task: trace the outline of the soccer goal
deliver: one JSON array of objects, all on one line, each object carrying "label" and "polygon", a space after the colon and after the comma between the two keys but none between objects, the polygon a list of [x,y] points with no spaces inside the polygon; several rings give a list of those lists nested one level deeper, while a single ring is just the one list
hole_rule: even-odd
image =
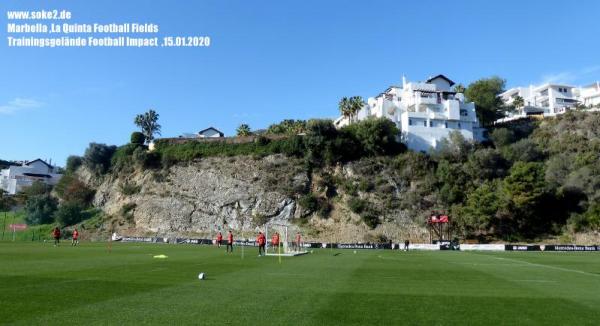
[{"label": "soccer goal", "polygon": [[[288,225],[279,223],[267,223],[265,226],[265,236],[267,240],[266,251],[266,256],[296,256],[308,253],[306,252],[302,246],[302,242],[298,243],[295,237],[295,233],[291,235]],[[279,240],[277,244],[273,242]]]}]

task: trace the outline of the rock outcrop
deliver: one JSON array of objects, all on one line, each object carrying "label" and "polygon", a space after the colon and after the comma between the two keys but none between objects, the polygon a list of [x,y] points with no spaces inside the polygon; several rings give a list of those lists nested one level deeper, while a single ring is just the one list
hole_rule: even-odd
[{"label": "rock outcrop", "polygon": [[[313,176],[308,174],[301,160],[278,155],[274,155],[263,158],[241,157],[206,158],[184,165],[173,166],[166,170],[147,170],[124,174],[108,174],[100,181],[83,169],[78,170],[79,178],[96,189],[94,204],[119,223],[115,226],[119,233],[131,235],[192,236],[209,236],[218,230],[232,229],[250,238],[266,222],[289,225],[289,233],[301,229],[306,240],[335,241],[374,241],[382,237],[390,239],[410,237],[424,237],[423,228],[413,223],[406,215],[399,211],[391,212],[376,229],[372,230],[360,222],[360,218],[346,207],[344,200],[333,200],[331,216],[327,218],[319,218],[315,212],[306,212],[297,202],[302,193],[315,187],[311,183]],[[342,176],[356,174],[353,168],[336,169]]]}]

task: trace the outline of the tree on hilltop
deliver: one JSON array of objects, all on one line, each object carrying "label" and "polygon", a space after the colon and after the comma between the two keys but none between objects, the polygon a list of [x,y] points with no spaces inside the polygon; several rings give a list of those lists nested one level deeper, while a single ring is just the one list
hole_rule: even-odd
[{"label": "tree on hilltop", "polygon": [[155,139],[154,135],[161,135],[161,126],[162,125],[158,124],[159,115],[155,110],[150,109],[149,111],[143,114],[137,115],[134,120],[135,125],[141,128],[141,131],[145,137],[145,142],[150,143]]},{"label": "tree on hilltop", "polygon": [[359,96],[353,96],[349,98],[344,96],[340,101],[338,105],[340,111],[343,116],[347,118],[352,122],[356,117],[356,116],[365,104],[364,100]]},{"label": "tree on hilltop", "polygon": [[497,119],[504,117],[505,106],[502,100],[498,95],[504,91],[505,85],[505,80],[495,76],[494,77],[481,79],[469,84],[465,92],[465,95],[468,100],[475,103],[477,117],[484,127],[492,125]]},{"label": "tree on hilltop", "polygon": [[250,127],[248,124],[242,124],[237,128],[236,133],[237,131],[237,136],[248,136],[252,134]]}]

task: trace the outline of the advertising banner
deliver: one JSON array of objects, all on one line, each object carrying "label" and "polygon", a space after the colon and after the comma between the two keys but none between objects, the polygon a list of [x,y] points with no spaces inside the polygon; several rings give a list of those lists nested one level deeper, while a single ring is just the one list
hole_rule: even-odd
[{"label": "advertising banner", "polygon": [[579,245],[541,245],[540,248],[541,251],[555,251],[578,252],[593,252],[600,251],[600,246],[594,245],[585,246]]},{"label": "advertising banner", "polygon": [[507,245],[509,244],[505,245],[505,250],[508,251],[541,251],[540,246],[538,245]]},{"label": "advertising banner", "polygon": [[[520,244],[461,244],[455,248],[451,248],[452,244],[449,242],[443,241],[435,244],[421,243],[411,243],[408,250],[450,250],[452,249],[466,251],[525,251],[548,252],[600,252],[600,245],[542,245]],[[305,248],[342,249],[364,249],[368,250],[389,249],[394,249],[405,250],[404,243],[395,244],[385,243],[334,243],[304,242],[301,246]],[[122,237],[121,240],[125,242],[166,243],[184,244],[213,245],[216,243],[212,239],[188,238],[180,238],[172,239],[160,237]],[[259,246],[257,242],[253,240],[234,240],[234,246],[247,246],[254,247]],[[226,241],[221,242],[224,245]]]},{"label": "advertising banner", "polygon": [[409,246],[409,250],[440,250],[440,246],[437,244],[410,244]]},{"label": "advertising banner", "polygon": [[504,251],[505,249],[505,245],[503,244],[461,244],[459,248],[463,251]]}]

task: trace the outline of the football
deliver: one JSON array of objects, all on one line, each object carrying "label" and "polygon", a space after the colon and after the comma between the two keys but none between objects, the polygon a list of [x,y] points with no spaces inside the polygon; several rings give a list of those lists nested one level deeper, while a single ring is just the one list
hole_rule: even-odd
[{"label": "football", "polygon": [[200,280],[204,280],[205,278],[205,274],[203,273],[199,273],[198,278]]}]

